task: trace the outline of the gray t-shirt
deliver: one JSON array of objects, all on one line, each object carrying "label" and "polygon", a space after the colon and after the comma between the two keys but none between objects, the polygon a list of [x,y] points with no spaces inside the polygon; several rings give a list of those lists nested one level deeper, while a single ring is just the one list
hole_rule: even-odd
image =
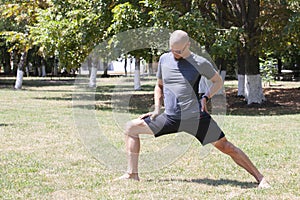
[{"label": "gray t-shirt", "polygon": [[208,79],[211,79],[215,75],[216,71],[210,62],[206,59],[193,53],[188,57],[184,59],[175,59],[172,53],[170,52],[162,55],[159,61],[157,74],[157,78],[162,79],[163,83],[164,103],[165,109],[165,113],[175,119],[187,119],[201,116],[199,115],[201,106],[198,94],[199,82],[202,74],[204,76]]}]

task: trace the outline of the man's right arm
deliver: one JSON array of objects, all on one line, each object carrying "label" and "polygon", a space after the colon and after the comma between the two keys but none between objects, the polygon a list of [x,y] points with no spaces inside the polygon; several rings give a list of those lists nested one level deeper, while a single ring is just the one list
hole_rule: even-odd
[{"label": "man's right arm", "polygon": [[163,96],[163,83],[162,79],[159,79],[158,77],[154,91],[154,102],[155,108],[151,116],[151,118],[152,120],[160,114],[161,106],[162,108]]},{"label": "man's right arm", "polygon": [[155,107],[153,112],[148,112],[150,113],[143,114],[138,118],[143,119],[149,116],[150,116],[151,120],[155,119],[160,113],[160,110],[162,106],[163,96],[163,84],[162,79],[159,79],[158,77],[154,90],[154,102]]},{"label": "man's right arm", "polygon": [[163,84],[162,79],[157,79],[156,85],[154,91],[154,97],[155,109],[159,109],[160,110],[162,105],[163,97]]}]

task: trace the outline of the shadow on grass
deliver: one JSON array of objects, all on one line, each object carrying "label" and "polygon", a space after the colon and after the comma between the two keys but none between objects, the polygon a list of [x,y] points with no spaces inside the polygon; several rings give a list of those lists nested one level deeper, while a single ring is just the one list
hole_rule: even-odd
[{"label": "shadow on grass", "polygon": [[92,109],[104,111],[108,111],[127,112],[135,114],[141,114],[150,111],[152,106],[154,103],[154,98],[153,93],[143,93],[141,91],[146,91],[145,92],[153,91],[154,87],[153,85],[143,85],[141,90],[137,91],[133,90],[133,86],[129,85],[123,85],[119,86],[111,85],[104,85],[96,88],[96,91],[91,90],[87,89],[86,94],[85,92],[77,94],[78,100],[84,100],[86,97],[86,101],[93,100],[93,94],[95,99],[95,105],[73,105],[74,108],[88,109]]},{"label": "shadow on grass", "polygon": [[[53,79],[47,78],[43,78],[37,79],[39,78],[33,79],[28,79],[24,78],[23,81],[23,86],[35,87],[39,87],[56,86],[62,86],[73,85],[75,80],[74,78],[62,78],[56,79],[58,78]],[[3,79],[0,78],[0,85],[14,86],[15,80],[15,78]]]},{"label": "shadow on grass", "polygon": [[226,90],[227,108],[227,115],[242,115],[251,116],[274,115],[283,115],[300,114],[300,88],[268,88],[264,89],[264,94],[267,100],[261,104],[253,104],[247,105],[245,99],[237,97],[237,89],[233,88],[229,88]]},{"label": "shadow on grass", "polygon": [[[112,101],[112,93],[105,93],[112,88],[108,87],[107,88],[97,89],[97,93],[95,95],[95,105],[93,109],[106,111],[119,110],[119,112],[126,111],[135,114],[140,114],[152,111],[152,107],[154,103],[153,93],[123,94],[121,93],[113,97],[113,104]],[[227,110],[226,115],[249,116],[258,116],[287,115],[300,114],[300,108],[297,103],[300,99],[298,100],[287,102],[283,101],[276,103],[269,101],[259,105],[259,104],[248,105],[245,101],[236,97],[232,97],[228,96],[227,99]],[[123,102],[128,101],[127,105]]]},{"label": "shadow on grass", "polygon": [[0,127],[4,127],[11,126],[14,124],[1,123],[0,122]]},{"label": "shadow on grass", "polygon": [[[256,104],[248,105],[244,99],[236,97],[237,92],[237,88],[226,88],[226,105],[227,115],[257,116],[274,115],[285,115],[300,114],[300,88],[270,88],[264,89],[264,93],[267,99],[267,101],[261,104]],[[86,93],[82,92],[83,97],[89,93],[95,94],[95,99],[96,103],[93,108],[97,110],[103,110],[110,111],[114,110],[113,106],[117,105],[120,112],[127,111],[134,114],[141,114],[150,111],[152,106],[154,103],[153,96],[154,84],[146,84],[142,85],[141,91],[137,92],[134,91],[131,79],[127,79],[118,85],[118,83],[105,85],[99,85],[96,90],[87,88]],[[70,92],[76,92],[76,90],[67,90],[60,89],[56,90],[52,88],[47,89],[47,86],[69,86],[74,84],[75,78],[70,78],[56,79],[50,80],[50,78],[46,78],[42,79],[24,79],[23,86],[30,86],[24,90],[33,90],[29,87],[46,87],[41,91],[54,92],[59,92],[63,93]],[[70,95],[65,97],[49,97],[35,98],[41,100],[70,101],[73,99]],[[0,79],[0,85],[4,85],[4,88],[8,86],[12,88],[15,80],[13,79]],[[127,106],[121,103],[128,100],[129,97],[129,102]],[[85,107],[80,105],[76,107],[84,108]],[[113,98],[114,103],[111,102]]]},{"label": "shadow on grass", "polygon": [[[97,86],[96,91],[97,93],[106,92],[118,92],[118,90],[126,91],[130,91],[135,92],[134,87],[133,85],[125,84],[121,85],[105,85]],[[146,84],[145,84],[141,86],[141,90],[139,91],[154,91],[154,85]]]},{"label": "shadow on grass", "polygon": [[[125,95],[119,95],[113,98],[113,104],[111,99],[112,99],[111,95],[99,94],[98,92],[95,97],[95,105],[79,105],[73,104],[73,108],[78,108],[91,110],[112,111],[123,112],[127,112],[140,115],[140,114],[152,111],[151,109],[154,103],[153,94],[134,94],[129,96]],[[123,101],[124,101],[128,102],[124,104]],[[56,98],[52,99],[56,101]]]},{"label": "shadow on grass", "polygon": [[[160,179],[157,181],[162,182],[181,182],[194,183],[203,184],[211,186],[219,186],[226,185],[237,186],[243,188],[255,188],[257,187],[257,183],[253,182],[243,182],[235,180],[225,179],[216,180],[207,178],[201,179],[179,179],[173,178],[171,179]],[[156,181],[158,180],[148,179],[147,181],[152,182],[152,181]]]},{"label": "shadow on grass", "polygon": [[37,97],[33,99],[42,100],[46,100],[61,101],[72,101],[72,97]]}]

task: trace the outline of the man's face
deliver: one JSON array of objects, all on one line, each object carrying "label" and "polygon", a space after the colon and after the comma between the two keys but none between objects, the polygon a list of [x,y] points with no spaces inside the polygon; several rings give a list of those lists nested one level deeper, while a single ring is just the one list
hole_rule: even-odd
[{"label": "man's face", "polygon": [[184,54],[185,54],[188,48],[189,42],[185,42],[187,43],[179,44],[175,44],[171,46],[171,51],[176,59],[178,59],[182,58]]}]

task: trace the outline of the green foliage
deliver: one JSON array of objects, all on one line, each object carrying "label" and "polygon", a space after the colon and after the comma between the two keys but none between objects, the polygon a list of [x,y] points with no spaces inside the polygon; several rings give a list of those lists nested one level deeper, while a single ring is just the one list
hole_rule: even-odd
[{"label": "green foliage", "polygon": [[[195,1],[163,1],[153,0],[131,1],[119,0],[115,1],[101,0],[74,0],[60,1],[56,0],[42,1],[38,0],[20,1],[2,1],[0,7],[1,13],[0,18],[1,46],[8,47],[9,51],[14,50],[20,51],[32,49],[37,49],[37,53],[45,59],[55,56],[60,60],[60,66],[69,68],[78,67],[95,46],[110,38],[105,49],[111,58],[115,58],[125,53],[129,53],[135,56],[147,58],[151,55],[158,55],[162,52],[156,50],[157,44],[150,48],[127,52],[120,48],[120,42],[116,35],[125,31],[145,27],[152,27],[157,30],[161,28],[172,30],[181,29],[186,30],[194,40],[206,48],[215,60],[220,59],[232,62],[236,60],[237,49],[248,45],[249,33],[245,32],[245,25],[242,18],[243,11],[231,5],[229,1],[217,1],[213,3],[201,0]],[[300,56],[299,40],[300,34],[299,2],[295,0],[289,0],[284,2],[263,0],[260,6],[261,10],[259,19],[256,23],[261,34],[253,39],[259,41],[258,45],[251,48],[252,53],[259,53],[263,58],[267,52],[271,52],[277,57],[282,57],[292,63]],[[162,39],[157,38],[157,43],[163,43]]]},{"label": "green foliage", "polygon": [[261,76],[263,81],[270,85],[270,81],[271,82],[275,81],[275,76],[277,75],[278,71],[276,67],[277,63],[277,59],[275,59],[271,57],[268,57],[265,59],[260,58],[260,70]]},{"label": "green foliage", "polygon": [[260,18],[259,23],[261,24],[261,28],[262,34],[260,39],[261,43],[261,50],[260,55],[265,56],[268,52],[272,52],[276,57],[280,57],[284,60],[289,60],[289,62],[294,62],[290,60],[300,56],[300,18],[300,11],[299,13],[300,6],[298,1],[289,0],[289,1],[282,2],[264,1],[264,5],[262,15]]},{"label": "green foliage", "polygon": [[211,53],[217,58],[221,58],[225,60],[232,60],[236,59],[236,53],[237,49],[241,44],[241,42],[239,38],[243,33],[243,29],[236,27],[232,27],[229,29],[219,29],[215,34],[215,41],[211,46]]},{"label": "green foliage", "polygon": [[39,11],[39,15],[37,18],[38,23],[31,27],[30,26],[30,31],[34,38],[35,44],[39,46],[39,54],[44,57],[56,56],[60,61],[60,67],[73,68],[80,67],[80,65],[97,43],[101,42],[103,40],[105,31],[107,28],[111,19],[108,16],[109,13],[107,9],[109,1],[83,0],[79,0],[77,1],[53,1],[51,6],[47,9]]},{"label": "green foliage", "polygon": [[36,21],[37,8],[41,5],[39,1],[31,0],[32,1],[20,2],[3,2],[0,7],[1,16],[0,14],[1,21],[3,25],[0,30],[0,35],[6,42],[6,46],[8,46],[9,52],[14,50],[18,52],[27,51],[32,48],[32,42],[31,38],[29,34],[29,30],[28,26],[35,23]]},{"label": "green foliage", "polygon": [[[139,42],[141,48],[147,41],[147,37],[149,40],[149,35],[153,35],[149,32],[147,32],[147,29],[142,29],[146,32],[141,33],[139,28],[148,27],[153,27],[153,21],[151,18],[151,14],[156,4],[150,4],[154,2],[146,1],[141,1],[139,2],[133,1],[131,2],[120,2],[112,8],[111,12],[113,17],[110,25],[107,30],[107,36],[111,36],[106,48],[110,50],[108,54],[111,58],[115,58],[120,56],[123,54],[130,54],[137,57],[142,57],[147,60],[151,58],[150,54],[154,55],[159,52],[155,50],[157,45],[152,43],[152,47],[150,48],[135,50],[128,52],[128,49],[124,48],[125,47],[134,46],[138,47]],[[131,38],[123,38],[122,33],[129,30],[135,35]],[[160,42],[158,37],[158,43]],[[151,41],[148,42],[151,43]]]}]

